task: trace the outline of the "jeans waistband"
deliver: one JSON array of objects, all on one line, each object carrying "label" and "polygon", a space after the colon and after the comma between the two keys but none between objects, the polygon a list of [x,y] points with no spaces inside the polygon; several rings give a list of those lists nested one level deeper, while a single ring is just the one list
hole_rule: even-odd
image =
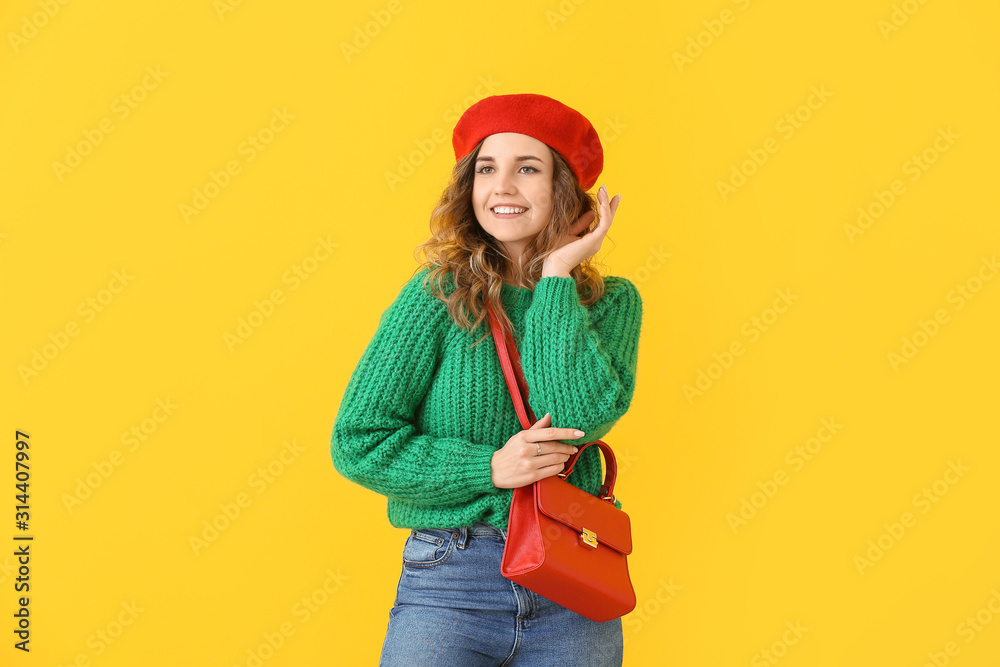
[{"label": "jeans waistband", "polygon": [[458,547],[464,549],[470,536],[484,536],[495,535],[499,536],[506,541],[506,531],[486,523],[482,522],[478,522],[470,526],[464,526],[456,529],[459,534],[458,541]]}]

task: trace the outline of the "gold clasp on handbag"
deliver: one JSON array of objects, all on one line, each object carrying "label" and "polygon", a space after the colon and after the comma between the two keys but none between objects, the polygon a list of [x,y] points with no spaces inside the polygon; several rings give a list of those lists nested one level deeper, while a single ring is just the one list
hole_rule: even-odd
[{"label": "gold clasp on handbag", "polygon": [[596,533],[584,527],[580,536],[584,543],[589,546],[593,548],[597,548],[598,544]]}]

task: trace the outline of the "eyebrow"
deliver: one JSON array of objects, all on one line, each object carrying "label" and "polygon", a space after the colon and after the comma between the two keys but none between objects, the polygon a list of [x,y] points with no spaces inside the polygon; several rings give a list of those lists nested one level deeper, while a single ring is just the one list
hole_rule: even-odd
[{"label": "eyebrow", "polygon": [[[515,161],[521,162],[519,161],[535,160],[539,162],[544,162],[539,158],[532,155],[527,155],[523,156],[516,156]],[[495,161],[492,156],[480,156],[477,158],[477,162],[484,161]]]}]

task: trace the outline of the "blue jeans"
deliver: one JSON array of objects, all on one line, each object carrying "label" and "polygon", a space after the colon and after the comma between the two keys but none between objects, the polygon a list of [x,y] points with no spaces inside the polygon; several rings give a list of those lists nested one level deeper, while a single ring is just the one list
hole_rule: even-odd
[{"label": "blue jeans", "polygon": [[472,526],[449,529],[424,529],[412,531],[404,543],[402,569],[382,651],[380,667],[440,665],[526,667],[532,666],[571,665],[575,667],[621,667],[623,656],[622,619],[596,623],[503,577],[500,568],[507,533],[482,522]]}]

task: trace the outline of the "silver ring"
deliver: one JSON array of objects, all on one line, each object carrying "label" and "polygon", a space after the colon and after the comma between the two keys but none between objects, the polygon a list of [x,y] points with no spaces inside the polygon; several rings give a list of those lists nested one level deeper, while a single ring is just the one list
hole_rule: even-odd
[{"label": "silver ring", "polygon": [[541,449],[540,442],[536,442],[536,456],[538,456],[542,455],[542,451]]}]

